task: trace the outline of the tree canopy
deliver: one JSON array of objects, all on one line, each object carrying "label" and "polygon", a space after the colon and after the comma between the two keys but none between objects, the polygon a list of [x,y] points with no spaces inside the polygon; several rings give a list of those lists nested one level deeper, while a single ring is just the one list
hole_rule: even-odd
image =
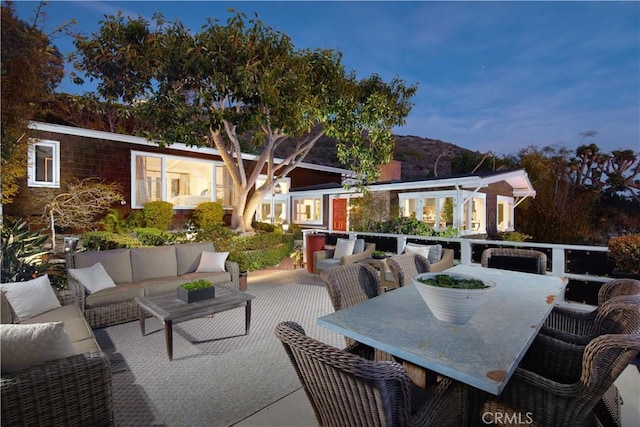
[{"label": "tree canopy", "polygon": [[[393,148],[391,128],[402,125],[412,106],[410,100],[417,88],[397,77],[386,83],[378,74],[358,80],[354,72],[345,70],[341,62],[341,52],[324,49],[297,49],[287,35],[266,25],[256,17],[249,19],[244,13],[233,13],[225,25],[211,19],[197,32],[192,32],[178,21],[168,22],[160,15],[155,15],[151,24],[142,18],[126,19],[120,14],[106,17],[97,33],[89,37],[78,35],[75,41],[78,53],[76,82],[81,83],[86,79],[98,80],[97,92],[105,100],[130,104],[134,112],[154,125],[143,135],[164,147],[178,141],[193,146],[212,146],[217,149],[233,181],[236,197],[231,227],[238,230],[250,230],[252,216],[263,197],[272,192],[278,182],[300,164],[322,134],[338,138],[337,154],[340,161],[354,171],[364,183],[377,177],[377,165],[390,161]],[[287,140],[295,140],[294,148],[276,165],[274,151]],[[256,160],[248,163],[240,155],[245,148],[256,154]],[[252,190],[261,173],[268,178],[262,187]],[[252,135],[247,146],[241,136],[247,133]]]},{"label": "tree canopy", "polygon": [[50,37],[37,27],[39,17],[42,13],[40,8],[36,9],[33,22],[29,23],[17,18],[13,4],[9,2],[3,2],[1,8],[1,85],[2,89],[1,104],[1,120],[2,204],[11,203],[19,188],[19,181],[27,175],[27,148],[30,142],[28,124],[39,110],[42,101],[50,97],[63,76],[63,57],[52,44]]}]

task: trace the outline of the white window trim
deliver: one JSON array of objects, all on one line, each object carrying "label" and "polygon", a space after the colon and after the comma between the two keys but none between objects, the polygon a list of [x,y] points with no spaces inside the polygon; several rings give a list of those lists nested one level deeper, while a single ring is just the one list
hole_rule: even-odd
[{"label": "white window trim", "polygon": [[[293,223],[297,224],[308,225],[322,225],[324,216],[324,205],[323,201],[324,199],[322,194],[310,194],[303,196],[292,196],[290,200],[291,206],[293,210],[292,215],[292,219]],[[312,221],[297,221],[297,212],[295,211],[296,207],[296,200],[304,200],[307,199],[320,199],[320,219]]]},{"label": "white window trim", "polygon": [[[28,180],[27,178],[28,187],[37,187],[60,188],[60,142],[53,140],[34,140],[29,144],[28,151]],[[53,180],[52,182],[44,181],[36,181],[36,155],[35,151],[37,145],[53,147],[53,172],[52,176]]]},{"label": "white window trim", "polygon": [[[133,209],[142,209],[143,205],[136,204],[137,199],[136,182],[137,178],[136,171],[136,159],[138,156],[159,158],[161,159],[161,180],[162,184],[161,193],[161,197],[163,201],[167,201],[166,175],[167,161],[171,159],[192,161],[196,162],[209,163],[212,165],[212,175],[211,180],[212,184],[212,188],[216,188],[216,166],[223,165],[225,163],[203,159],[180,156],[145,152],[143,151],[131,151],[131,170],[130,174],[131,178],[131,199],[130,204]],[[196,206],[183,206],[174,205],[173,210],[182,209],[194,209]],[[212,202],[214,196],[216,192],[212,192]]]}]

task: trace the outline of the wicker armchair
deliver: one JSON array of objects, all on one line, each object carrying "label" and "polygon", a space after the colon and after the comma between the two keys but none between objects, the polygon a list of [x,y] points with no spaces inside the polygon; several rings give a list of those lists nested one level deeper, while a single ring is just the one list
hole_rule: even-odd
[{"label": "wicker armchair", "polygon": [[580,426],[601,425],[597,415],[601,408],[603,396],[615,390],[613,383],[640,350],[640,305],[619,304],[615,309],[611,309],[610,315],[614,317],[624,312],[623,317],[626,321],[621,329],[623,333],[601,335],[593,339],[585,346],[569,343],[544,335],[538,335],[501,395],[497,397],[469,387],[469,414],[471,425],[481,424],[486,414],[498,414],[526,418],[527,424],[547,426]]},{"label": "wicker armchair", "polygon": [[[626,295],[612,298],[600,306],[592,312],[586,313],[590,316],[582,316],[575,318],[566,318],[574,321],[572,322],[566,321],[566,329],[557,329],[545,326],[541,327],[540,334],[547,335],[571,343],[581,345],[585,345],[594,338],[600,335],[621,333],[624,325],[630,320],[626,318],[624,313],[616,313],[615,309],[621,305],[631,305],[640,306],[640,295]],[[590,322],[586,319],[590,318]]]},{"label": "wicker armchair", "polygon": [[491,248],[483,251],[481,257],[481,266],[487,268],[497,268],[509,270],[526,272],[545,275],[547,264],[547,256],[543,252],[532,250],[509,248]]},{"label": "wicker armchair", "polygon": [[420,273],[431,272],[429,261],[424,256],[409,253],[394,256],[387,259],[387,265],[392,273],[397,286],[400,287],[411,284],[412,277]]},{"label": "wicker armchair", "polygon": [[77,355],[49,362],[9,374],[3,374],[0,380],[1,398],[1,426],[53,426],[70,425],[105,426],[113,425],[113,404],[111,388],[111,372],[108,358],[102,351]]},{"label": "wicker armchair", "polygon": [[313,408],[319,425],[340,427],[357,426],[458,426],[465,425],[463,406],[463,387],[449,380],[443,380],[425,393],[413,388],[406,373],[400,364],[393,362],[372,362],[346,350],[337,349],[306,336],[303,328],[293,322],[283,322],[276,326],[275,334],[280,339]]}]

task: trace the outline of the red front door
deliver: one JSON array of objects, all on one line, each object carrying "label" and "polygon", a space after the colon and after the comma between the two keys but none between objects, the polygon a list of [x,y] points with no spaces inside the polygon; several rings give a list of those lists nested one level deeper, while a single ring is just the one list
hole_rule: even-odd
[{"label": "red front door", "polygon": [[347,199],[333,199],[333,209],[332,230],[347,231]]}]

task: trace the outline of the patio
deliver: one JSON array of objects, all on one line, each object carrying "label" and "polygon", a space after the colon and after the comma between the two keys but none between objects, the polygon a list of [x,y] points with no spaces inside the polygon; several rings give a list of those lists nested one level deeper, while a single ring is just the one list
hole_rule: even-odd
[{"label": "patio", "polygon": [[[226,322],[225,313],[216,314],[214,319],[204,319],[201,325],[197,319],[191,326],[187,323],[179,334],[173,362],[166,360],[160,323],[150,325],[149,329],[152,333],[142,339],[137,325],[132,323],[96,330],[99,340],[107,352],[123,353],[124,364],[119,363],[116,356],[114,379],[114,400],[116,408],[116,425],[156,425],[179,426],[183,425],[292,426],[313,426],[317,424],[311,407],[279,343],[273,336],[272,325],[283,320],[298,320],[311,336],[335,346],[342,346],[344,341],[342,337],[315,324],[315,318],[333,311],[321,278],[303,270],[290,270],[291,264],[284,262],[277,268],[250,273],[248,292],[258,295],[254,309],[255,318],[250,336],[221,340],[211,339],[211,328],[206,324],[212,320],[222,327],[220,336],[233,335],[233,330],[227,329],[227,324],[238,326],[234,320]],[[623,399],[622,412],[623,425],[638,425],[640,408],[636,397],[640,394],[639,367],[630,365],[616,383]],[[264,299],[273,312],[262,318],[263,328],[259,328],[259,299]],[[135,358],[135,351],[143,351],[151,360],[145,369],[140,360]],[[138,348],[130,353],[122,344],[118,328],[127,335],[126,345]],[[115,348],[109,348],[109,337],[114,337]],[[239,355],[249,356],[251,360],[237,361]],[[230,364],[229,368],[221,369],[220,364]],[[180,347],[181,338],[187,338]]]}]

